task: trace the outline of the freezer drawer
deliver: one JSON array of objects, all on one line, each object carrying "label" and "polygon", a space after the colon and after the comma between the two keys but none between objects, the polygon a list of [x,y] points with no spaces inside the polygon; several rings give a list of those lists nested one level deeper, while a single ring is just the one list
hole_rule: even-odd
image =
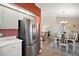
[{"label": "freezer drawer", "polygon": [[40,46],[39,47],[39,42],[37,41],[36,45],[37,43],[37,54],[39,54]]},{"label": "freezer drawer", "polygon": [[38,47],[37,42],[35,43],[31,46],[32,50],[32,56],[36,56],[38,53]]},{"label": "freezer drawer", "polygon": [[32,51],[31,46],[26,46],[26,56],[32,56]]},{"label": "freezer drawer", "polygon": [[38,53],[38,46],[36,41],[34,44],[27,46],[26,45],[26,49],[22,51],[24,52],[23,55],[24,56],[36,56]]}]

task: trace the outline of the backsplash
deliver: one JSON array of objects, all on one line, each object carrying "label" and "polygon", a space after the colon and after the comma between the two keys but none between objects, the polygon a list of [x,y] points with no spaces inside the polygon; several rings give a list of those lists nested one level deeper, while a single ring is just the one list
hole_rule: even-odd
[{"label": "backsplash", "polygon": [[0,32],[3,33],[3,36],[14,36],[18,37],[18,29],[0,29]]}]

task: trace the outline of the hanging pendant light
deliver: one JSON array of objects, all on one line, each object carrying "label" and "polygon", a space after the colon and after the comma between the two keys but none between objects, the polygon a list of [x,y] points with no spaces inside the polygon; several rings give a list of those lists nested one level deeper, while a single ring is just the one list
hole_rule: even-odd
[{"label": "hanging pendant light", "polygon": [[66,12],[62,11],[63,17],[62,16],[62,21],[60,21],[61,24],[65,24],[69,22],[67,21],[65,15],[64,17],[64,13]]}]

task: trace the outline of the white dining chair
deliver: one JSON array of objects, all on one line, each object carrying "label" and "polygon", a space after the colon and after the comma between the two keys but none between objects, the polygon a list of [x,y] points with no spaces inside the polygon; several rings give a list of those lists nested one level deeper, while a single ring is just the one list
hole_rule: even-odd
[{"label": "white dining chair", "polygon": [[58,33],[54,33],[54,37],[53,40],[54,38],[55,48],[56,46],[59,50],[59,46],[60,34]]},{"label": "white dining chair", "polygon": [[65,53],[67,56],[68,50],[68,45],[67,34],[65,34],[65,38],[63,43],[62,40],[64,39],[60,38],[59,43],[59,50],[61,51],[63,45],[66,49]]},{"label": "white dining chair", "polygon": [[67,42],[73,46],[73,54],[74,54],[76,46],[76,40],[78,40],[78,33],[74,33],[73,38],[68,38],[68,41],[71,41],[71,43],[69,42]]}]

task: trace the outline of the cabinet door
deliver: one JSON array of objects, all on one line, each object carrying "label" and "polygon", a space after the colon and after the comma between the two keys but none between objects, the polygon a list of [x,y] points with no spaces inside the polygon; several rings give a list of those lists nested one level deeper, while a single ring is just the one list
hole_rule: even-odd
[{"label": "cabinet door", "polygon": [[4,29],[4,23],[3,20],[4,22],[3,15],[3,11],[4,13],[3,8],[3,6],[0,5],[0,29]]},{"label": "cabinet door", "polygon": [[17,49],[13,49],[13,50],[8,52],[2,55],[5,56],[21,56],[20,51],[20,49],[18,47]]},{"label": "cabinet door", "polygon": [[18,16],[17,11],[4,7],[4,18],[5,28],[8,29],[18,29]]},{"label": "cabinet door", "polygon": [[36,18],[32,16],[30,16],[30,15],[19,12],[18,13],[19,18],[18,16],[18,18],[19,20],[28,19],[34,20]]},{"label": "cabinet door", "polygon": [[11,44],[4,47],[2,47],[2,55],[5,56],[21,56],[22,54],[21,42],[17,42],[19,43],[15,43],[11,45]]},{"label": "cabinet door", "polygon": [[26,15],[20,12],[16,12],[18,13],[18,20],[23,20],[26,16]]},{"label": "cabinet door", "polygon": [[1,48],[0,49],[0,57],[2,55]]}]

